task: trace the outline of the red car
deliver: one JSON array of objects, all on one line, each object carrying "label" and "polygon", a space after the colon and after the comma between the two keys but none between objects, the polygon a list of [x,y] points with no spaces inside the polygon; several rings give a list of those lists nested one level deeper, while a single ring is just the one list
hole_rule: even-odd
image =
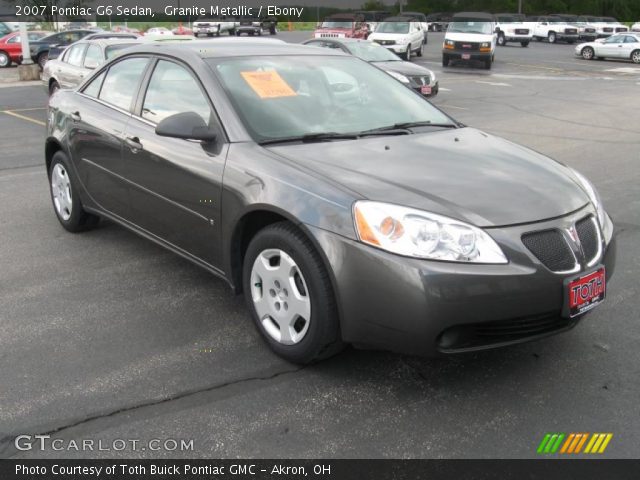
[{"label": "red car", "polygon": [[370,32],[368,27],[362,15],[348,14],[337,14],[326,18],[314,31],[314,38],[357,38],[366,39]]},{"label": "red car", "polygon": [[[20,63],[22,60],[22,46],[20,36],[20,32],[13,32],[0,38],[0,68],[8,67],[13,63]],[[38,31],[29,31],[28,36],[30,41],[36,41],[50,34],[52,32]]]}]

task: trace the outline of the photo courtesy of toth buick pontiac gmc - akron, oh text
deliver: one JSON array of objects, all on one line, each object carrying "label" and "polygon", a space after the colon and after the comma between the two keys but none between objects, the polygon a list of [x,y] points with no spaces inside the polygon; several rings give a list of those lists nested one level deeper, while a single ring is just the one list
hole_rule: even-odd
[{"label": "photo courtesy of toth buick pontiac gmc - akron, oh text", "polygon": [[272,350],[291,362],[308,363],[332,356],[347,345],[421,355],[467,352],[533,340],[570,329],[605,299],[606,285],[614,270],[616,251],[614,227],[593,184],[576,170],[534,151],[456,121],[396,79],[367,62],[337,50],[247,39],[243,42],[210,42],[150,43],[132,47],[94,70],[78,88],[54,92],[48,105],[45,159],[54,214],[65,229],[75,233],[94,227],[101,218],[116,222],[225,279],[236,293],[242,292],[255,325]]}]

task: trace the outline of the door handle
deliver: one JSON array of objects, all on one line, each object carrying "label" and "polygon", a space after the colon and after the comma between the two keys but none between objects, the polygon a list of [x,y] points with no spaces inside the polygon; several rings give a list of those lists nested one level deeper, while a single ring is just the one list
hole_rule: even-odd
[{"label": "door handle", "polygon": [[70,116],[73,122],[76,123],[80,121],[81,120],[81,116],[79,112],[80,111],[76,111],[71,113]]},{"label": "door handle", "polygon": [[125,144],[128,146],[132,153],[136,154],[140,150],[142,150],[143,146],[140,141],[141,140],[137,137],[126,137],[125,140]]}]

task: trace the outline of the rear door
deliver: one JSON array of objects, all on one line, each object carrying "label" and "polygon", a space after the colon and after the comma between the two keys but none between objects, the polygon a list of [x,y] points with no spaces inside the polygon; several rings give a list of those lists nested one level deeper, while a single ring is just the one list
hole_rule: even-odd
[{"label": "rear door", "polygon": [[61,86],[64,88],[71,88],[76,86],[78,82],[74,81],[80,74],[83,69],[82,65],[85,52],[87,48],[87,45],[84,41],[70,46],[68,50],[64,54],[61,61],[57,62],[55,73]]},{"label": "rear door", "polygon": [[[205,91],[195,73],[186,64],[168,59],[158,59],[136,105],[136,112],[127,126],[123,150],[124,174],[129,182],[129,192],[131,200],[131,216],[134,223],[149,233],[164,240],[173,246],[213,266],[220,265],[220,226],[222,179],[227,149],[226,141],[216,114]],[[171,115],[184,112],[196,112],[209,125],[220,132],[217,141],[209,143],[157,136],[154,129],[159,122]]]},{"label": "rear door", "polygon": [[77,104],[72,106],[69,133],[69,143],[72,157],[76,166],[80,180],[93,200],[104,210],[123,219],[128,219],[129,213],[128,189],[124,174],[122,151],[125,127],[130,118],[134,100],[146,69],[150,61],[148,57],[127,57],[113,64],[87,84],[77,96]]}]

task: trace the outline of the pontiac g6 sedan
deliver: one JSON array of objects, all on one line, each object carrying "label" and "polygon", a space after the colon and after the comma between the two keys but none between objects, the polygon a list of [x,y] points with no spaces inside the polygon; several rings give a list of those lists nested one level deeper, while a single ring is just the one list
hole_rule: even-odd
[{"label": "pontiac g6 sedan", "polygon": [[347,344],[424,355],[470,351],[532,340],[569,329],[603,301],[616,258],[613,226],[593,185],[578,172],[536,152],[459,123],[384,72],[355,57],[327,49],[268,42],[212,44],[196,41],[185,44],[152,44],[135,47],[97,68],[76,90],[60,90],[50,98],[46,145],[46,164],[55,214],[64,228],[74,233],[92,227],[101,217],[116,222],[173,251],[226,280],[236,292],[243,291],[257,329],[275,352],[292,362],[305,363],[327,358]]}]

